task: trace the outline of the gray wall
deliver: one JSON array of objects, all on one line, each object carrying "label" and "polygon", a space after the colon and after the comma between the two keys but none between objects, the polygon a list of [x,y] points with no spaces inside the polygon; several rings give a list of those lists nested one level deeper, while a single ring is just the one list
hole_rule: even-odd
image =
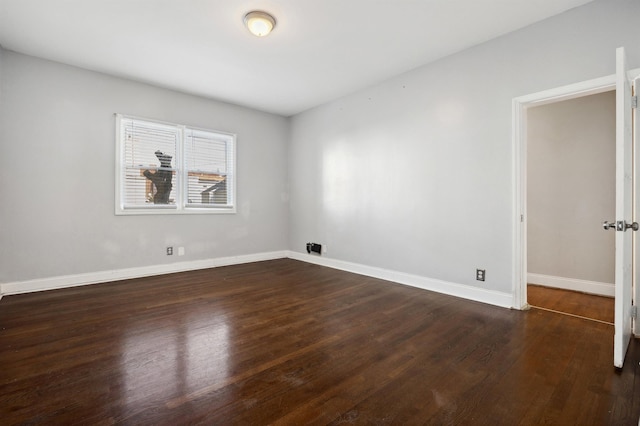
[{"label": "gray wall", "polygon": [[2,73],[3,67],[4,51],[1,45],[0,46],[0,106],[2,103],[2,99],[3,75]]},{"label": "gray wall", "polygon": [[[286,159],[289,119],[240,107],[205,99],[26,56],[5,50],[1,52],[0,167],[2,178],[0,212],[0,283],[66,275],[283,250],[287,248],[288,216]],[[237,215],[114,216],[115,132],[114,113],[122,113],[223,131],[237,134]],[[186,256],[166,256],[164,248],[169,245],[185,247]]]},{"label": "gray wall", "polygon": [[607,283],[614,283],[614,253],[615,233],[603,231],[601,224],[604,220],[613,221],[615,216],[615,91],[603,93],[532,108],[527,111],[527,158],[528,272],[556,277],[570,278]]},{"label": "gray wall", "polygon": [[[289,165],[291,196],[290,249],[303,253],[305,241],[314,241],[328,245],[327,257],[503,292],[512,291],[513,209],[512,145],[512,98],[612,74],[615,70],[615,48],[625,45],[630,67],[640,67],[640,46],[637,42],[637,18],[640,14],[640,2],[631,0],[594,2],[407,73],[365,90],[308,111],[293,118]],[[475,268],[486,268],[487,282],[475,281]]]},{"label": "gray wall", "polygon": [[[640,16],[640,1],[598,1],[417,69],[360,92],[288,119],[0,50],[0,166],[2,181],[0,212],[0,283],[22,280],[290,249],[303,254],[307,240],[327,244],[327,257],[500,291],[511,292],[513,194],[511,124],[511,101],[515,97],[614,73],[615,47],[626,45],[630,67],[640,67],[635,17]],[[114,216],[114,116],[116,112],[238,133],[238,215]],[[165,256],[165,245],[184,246],[188,255],[182,258]],[[476,267],[487,269],[487,282],[479,284],[473,277]]]}]

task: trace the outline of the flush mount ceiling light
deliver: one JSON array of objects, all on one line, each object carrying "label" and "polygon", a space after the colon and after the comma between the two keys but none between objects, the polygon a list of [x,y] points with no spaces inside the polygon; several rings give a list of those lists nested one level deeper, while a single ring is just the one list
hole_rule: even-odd
[{"label": "flush mount ceiling light", "polygon": [[251,11],[244,16],[244,21],[245,25],[251,33],[259,37],[265,36],[269,34],[275,26],[276,22],[274,17],[267,13],[262,11]]}]

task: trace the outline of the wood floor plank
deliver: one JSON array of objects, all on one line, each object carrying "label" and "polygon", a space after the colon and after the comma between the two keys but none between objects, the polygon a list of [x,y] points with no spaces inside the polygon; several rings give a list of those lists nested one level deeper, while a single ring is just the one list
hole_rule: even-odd
[{"label": "wood floor plank", "polygon": [[515,311],[486,305],[288,259],[270,261],[7,297],[0,300],[0,424],[115,424],[150,425],[203,424],[306,424],[428,424],[529,425],[534,424],[637,425],[640,414],[640,342],[632,340],[624,368],[618,371],[612,365],[613,328],[605,324],[539,310]]}]

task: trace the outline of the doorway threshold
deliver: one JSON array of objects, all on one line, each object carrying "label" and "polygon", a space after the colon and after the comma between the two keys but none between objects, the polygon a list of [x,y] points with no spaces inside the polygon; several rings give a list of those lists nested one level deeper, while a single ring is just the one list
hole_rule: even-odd
[{"label": "doorway threshold", "polygon": [[530,308],[537,309],[545,311],[559,314],[573,317],[586,320],[600,323],[612,326],[615,325],[611,322],[609,322],[593,318],[578,315],[565,312],[558,311],[553,309],[546,308],[533,305],[529,304]]}]

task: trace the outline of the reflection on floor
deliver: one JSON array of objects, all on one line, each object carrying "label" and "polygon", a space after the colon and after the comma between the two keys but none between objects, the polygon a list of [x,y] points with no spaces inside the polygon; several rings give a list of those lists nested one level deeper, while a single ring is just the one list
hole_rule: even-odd
[{"label": "reflection on floor", "polygon": [[0,303],[0,424],[99,425],[323,425],[327,424],[384,425],[637,425],[640,411],[640,339],[631,341],[623,369],[615,370],[612,365],[614,329],[610,325],[537,309],[525,311],[498,307],[290,259],[273,260],[3,297]]},{"label": "reflection on floor", "polygon": [[613,324],[614,320],[614,298],[594,295],[579,292],[533,285],[528,284],[528,302],[532,307],[550,310]]}]

